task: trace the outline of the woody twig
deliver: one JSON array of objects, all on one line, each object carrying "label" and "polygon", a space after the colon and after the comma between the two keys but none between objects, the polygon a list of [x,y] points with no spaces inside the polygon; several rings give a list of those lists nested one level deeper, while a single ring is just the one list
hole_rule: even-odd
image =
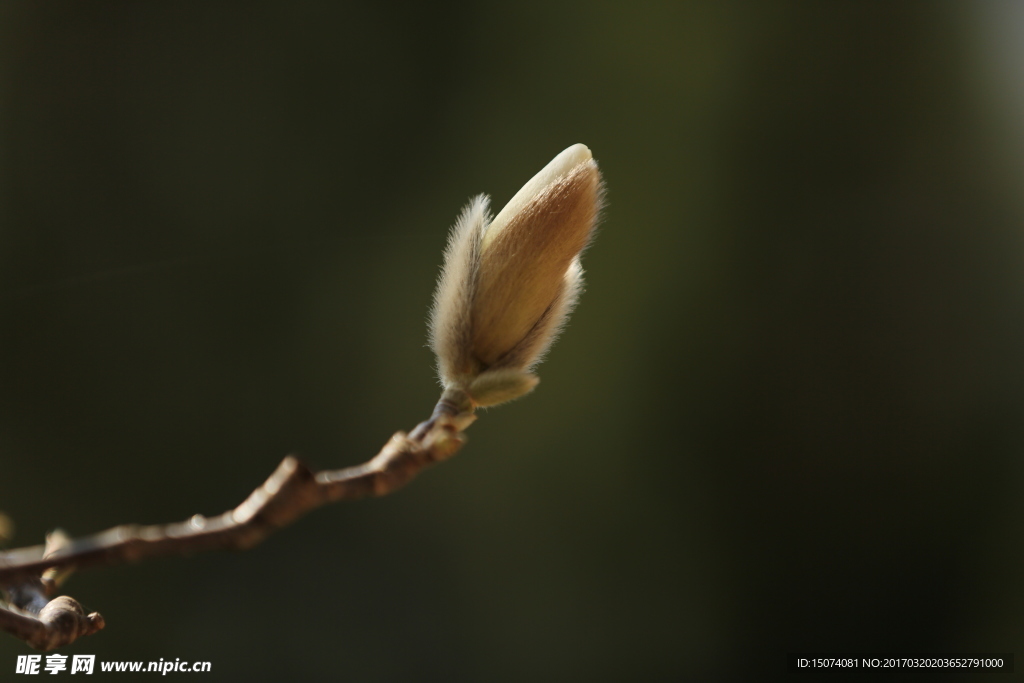
[{"label": "woody twig", "polygon": [[7,596],[8,608],[0,607],[0,629],[40,650],[50,650],[101,630],[105,624],[100,613],[87,614],[78,602],[69,596],[49,597],[72,570],[111,565],[164,556],[190,555],[209,550],[250,548],[312,510],[327,503],[389,494],[411,481],[423,468],[452,456],[464,442],[462,431],[475,419],[471,412],[458,412],[443,400],[430,420],[421,424],[411,434],[395,433],[376,457],[360,466],[314,473],[296,457],[287,456],[272,475],[240,505],[216,517],[193,516],[187,521],[163,525],[123,525],[77,540],[48,541],[47,545],[22,548],[0,553],[0,587]]}]

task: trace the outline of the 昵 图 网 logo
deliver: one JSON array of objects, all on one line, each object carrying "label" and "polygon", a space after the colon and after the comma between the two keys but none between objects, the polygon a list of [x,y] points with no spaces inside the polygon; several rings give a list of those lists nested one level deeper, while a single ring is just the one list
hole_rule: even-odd
[{"label": "\u6635 \u56fe \u7f51 logo", "polygon": [[94,672],[95,655],[74,655],[70,657],[66,655],[54,654],[45,656],[45,664],[43,655],[18,655],[15,674],[37,674],[41,673],[54,674],[64,672],[90,674]]},{"label": "\u6635 \u56fe \u7f51 logo", "polygon": [[57,654],[47,655],[18,655],[15,673],[29,675],[67,673],[92,675],[96,669],[101,672],[147,672],[165,675],[171,672],[211,672],[211,663],[207,661],[188,662],[176,657],[174,661],[161,659],[157,661],[102,661],[96,666],[96,655],[76,655],[70,656]]}]

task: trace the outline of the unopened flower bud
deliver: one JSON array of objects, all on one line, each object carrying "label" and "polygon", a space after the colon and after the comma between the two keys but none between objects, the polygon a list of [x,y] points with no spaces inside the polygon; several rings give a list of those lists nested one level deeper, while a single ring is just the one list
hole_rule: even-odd
[{"label": "unopened flower bud", "polygon": [[591,238],[601,203],[602,185],[597,165],[587,147],[577,143],[564,151],[533,177],[491,221],[488,215],[488,198],[483,194],[470,201],[452,230],[431,316],[431,342],[438,359],[439,374],[446,390],[466,393],[474,406],[494,405],[528,393],[539,381],[529,370],[538,363],[563,326],[582,289],[582,271],[578,257]]}]

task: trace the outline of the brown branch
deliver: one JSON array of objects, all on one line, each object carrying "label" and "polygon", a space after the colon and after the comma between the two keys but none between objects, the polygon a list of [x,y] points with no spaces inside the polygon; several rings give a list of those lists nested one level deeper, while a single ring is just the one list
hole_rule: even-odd
[{"label": "brown branch", "polygon": [[57,537],[47,545],[22,548],[0,553],[0,584],[14,609],[0,609],[0,629],[43,651],[73,642],[78,637],[94,633],[105,626],[99,613],[86,614],[79,603],[65,595],[46,602],[45,594],[52,592],[63,577],[76,569],[111,565],[162,556],[177,556],[218,549],[247,549],[263,541],[270,534],[325,503],[389,494],[407,483],[426,467],[454,455],[465,440],[461,433],[475,419],[470,410],[442,398],[430,420],[417,426],[410,434],[396,433],[373,459],[356,467],[314,473],[294,456],[285,457],[274,473],[239,506],[211,519],[198,514],[183,522],[161,525],[123,525],[75,541]]},{"label": "brown branch", "polygon": [[50,650],[74,642],[77,638],[92,634],[104,628],[105,624],[102,616],[96,612],[86,615],[84,610],[78,602],[69,596],[60,596],[48,602],[36,616],[16,612],[11,609],[0,609],[0,629],[24,641],[30,646],[40,650]]}]

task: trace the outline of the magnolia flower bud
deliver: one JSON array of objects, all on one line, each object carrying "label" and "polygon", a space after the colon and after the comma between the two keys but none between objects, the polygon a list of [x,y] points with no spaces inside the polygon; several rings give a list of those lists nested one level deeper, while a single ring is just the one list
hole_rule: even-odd
[{"label": "magnolia flower bud", "polygon": [[430,321],[431,345],[438,359],[439,376],[447,392],[467,395],[472,407],[494,405],[530,392],[539,380],[530,372],[553,342],[575,304],[582,287],[582,270],[578,257],[591,238],[601,203],[602,185],[597,165],[587,147],[577,143],[559,154],[514,196],[491,222],[488,213],[488,196],[478,195],[466,206],[451,232]]}]

